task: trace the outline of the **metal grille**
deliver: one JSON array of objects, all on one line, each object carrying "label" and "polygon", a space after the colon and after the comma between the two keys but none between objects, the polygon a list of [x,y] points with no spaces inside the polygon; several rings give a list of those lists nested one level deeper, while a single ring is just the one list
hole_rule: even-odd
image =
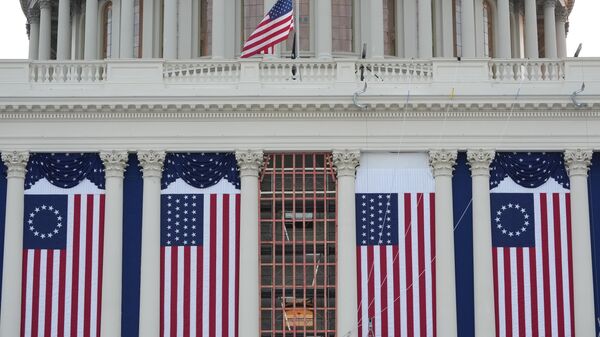
[{"label": "metal grille", "polygon": [[332,165],[331,154],[323,153],[295,153],[293,154],[269,154],[265,159],[266,164],[261,175],[260,212],[261,337],[274,336],[281,337],[312,336],[335,337],[336,273],[337,252],[336,247],[336,205],[337,201],[335,172]]}]

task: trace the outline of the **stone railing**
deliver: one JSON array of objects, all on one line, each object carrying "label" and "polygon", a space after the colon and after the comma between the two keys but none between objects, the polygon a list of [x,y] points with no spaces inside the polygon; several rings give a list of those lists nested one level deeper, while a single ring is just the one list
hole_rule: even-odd
[{"label": "stone railing", "polygon": [[30,64],[29,80],[34,83],[94,83],[106,81],[107,76],[107,67],[106,62],[102,61],[40,61],[35,61]]},{"label": "stone railing", "polygon": [[301,82],[330,82],[335,81],[337,65],[336,61],[322,61],[300,60],[284,60],[276,60],[264,61],[259,64],[261,82],[262,81],[270,83],[291,81],[295,80]]},{"label": "stone railing", "polygon": [[424,82],[431,81],[433,74],[433,62],[426,60],[387,60],[379,62],[375,62],[367,60],[361,61],[356,62],[356,70],[357,80],[360,80],[360,75],[363,71],[366,80],[389,82],[409,83],[414,82]]},{"label": "stone railing", "polygon": [[498,81],[559,81],[565,79],[565,62],[562,60],[554,60],[534,59],[530,60],[514,59],[492,59],[489,63],[489,75],[491,80]]},{"label": "stone railing", "polygon": [[237,82],[240,78],[240,63],[234,60],[230,61],[169,61],[164,63],[163,70],[163,77],[167,82],[174,83],[190,83],[188,82],[204,83]]}]

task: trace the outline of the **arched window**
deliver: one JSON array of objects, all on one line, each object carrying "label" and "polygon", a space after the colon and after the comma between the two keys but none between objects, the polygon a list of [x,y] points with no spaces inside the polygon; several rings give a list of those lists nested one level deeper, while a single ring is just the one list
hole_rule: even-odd
[{"label": "arched window", "polygon": [[109,1],[104,4],[102,11],[102,39],[103,43],[102,54],[102,58],[110,58],[112,55],[112,3],[113,2]]},{"label": "arched window", "polygon": [[332,51],[335,53],[349,53],[354,51],[354,0],[332,0]]},{"label": "arched window", "polygon": [[141,58],[142,56],[142,37],[143,23],[142,19],[143,7],[143,0],[134,0],[134,57]]},{"label": "arched window", "polygon": [[487,0],[483,0],[483,26],[484,32],[483,30],[484,46],[484,57],[494,57],[494,43],[493,34],[494,36],[492,9],[490,5]]},{"label": "arched window", "polygon": [[396,55],[396,15],[395,0],[383,0],[383,16],[384,38],[384,55]]}]

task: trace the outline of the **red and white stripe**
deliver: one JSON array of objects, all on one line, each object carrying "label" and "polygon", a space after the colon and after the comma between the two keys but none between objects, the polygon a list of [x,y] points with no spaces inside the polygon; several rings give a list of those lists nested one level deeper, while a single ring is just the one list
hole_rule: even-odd
[{"label": "red and white stripe", "polygon": [[294,28],[294,23],[293,10],[288,13],[272,21],[268,14],[263,19],[259,24],[256,29],[248,38],[244,44],[241,57],[246,58],[262,52],[266,54],[273,53],[274,46],[279,43],[287,40],[289,34]]},{"label": "red and white stripe", "polygon": [[563,337],[574,336],[573,285],[571,242],[570,197],[569,193],[534,193],[535,217],[535,247],[503,247],[493,248],[495,310],[496,314],[496,335],[502,337],[548,336]]},{"label": "red and white stripe", "polygon": [[[358,336],[366,337],[417,336],[435,336],[435,295],[435,238],[434,193],[402,193],[398,196],[399,246],[357,246],[358,291],[358,313],[359,317]],[[371,318],[372,328],[368,327]]]},{"label": "red and white stripe", "polygon": [[68,198],[67,241],[66,249],[25,249],[23,253],[23,276],[21,337],[27,337],[93,337],[100,336],[100,314],[104,222],[105,194],[70,194]]},{"label": "red and white stripe", "polygon": [[191,247],[161,246],[161,292],[160,296],[161,308],[161,337],[233,337],[238,336],[237,320],[239,271],[239,252],[240,194],[204,194],[203,245]]}]

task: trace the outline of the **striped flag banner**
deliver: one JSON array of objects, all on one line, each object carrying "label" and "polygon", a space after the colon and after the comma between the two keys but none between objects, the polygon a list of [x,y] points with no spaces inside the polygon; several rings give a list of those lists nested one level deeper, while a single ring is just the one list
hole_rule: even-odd
[{"label": "striped flag banner", "polygon": [[178,179],[161,192],[161,255],[160,264],[161,274],[160,313],[162,337],[192,337],[196,336],[213,337],[238,337],[237,329],[239,266],[239,252],[240,194],[234,185],[223,179],[216,185],[202,189],[193,187]]},{"label": "striped flag banner", "polygon": [[104,192],[86,180],[74,188],[66,189],[53,186],[45,179],[41,179],[32,188],[25,191],[24,233],[21,337],[49,337],[60,336],[95,337],[100,335],[101,290],[105,199]]},{"label": "striped flag banner", "polygon": [[389,336],[435,336],[435,253],[434,182],[428,167],[426,154],[363,154],[357,174],[356,201],[358,296],[358,336],[370,337]]},{"label": "striped flag banner", "polygon": [[552,336],[561,337],[574,335],[573,286],[570,207],[570,193],[552,179],[541,186],[533,189],[521,187],[508,177],[491,191],[492,226],[496,336]]}]

